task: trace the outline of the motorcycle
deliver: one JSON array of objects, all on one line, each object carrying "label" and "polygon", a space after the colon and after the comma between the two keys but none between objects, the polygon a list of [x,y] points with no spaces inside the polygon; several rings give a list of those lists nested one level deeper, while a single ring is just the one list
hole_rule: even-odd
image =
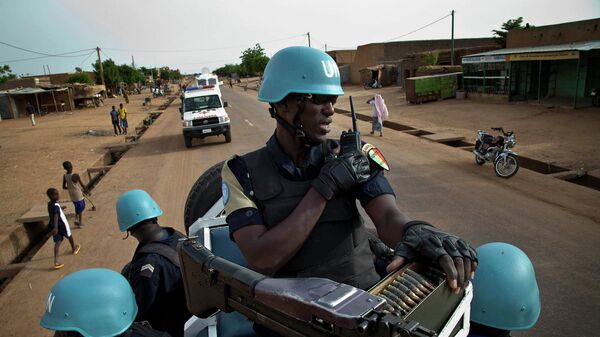
[{"label": "motorcycle", "polygon": [[490,161],[494,163],[494,170],[496,175],[503,178],[509,178],[516,174],[519,168],[518,155],[510,149],[516,145],[515,135],[513,131],[505,132],[503,128],[490,128],[503,134],[495,137],[484,131],[478,130],[475,148],[473,152],[475,156],[475,160],[478,165],[483,165],[486,161]]}]

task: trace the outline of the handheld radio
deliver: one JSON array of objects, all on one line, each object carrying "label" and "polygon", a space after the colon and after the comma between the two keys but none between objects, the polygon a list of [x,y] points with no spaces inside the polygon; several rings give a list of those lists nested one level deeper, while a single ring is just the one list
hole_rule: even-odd
[{"label": "handheld radio", "polygon": [[352,130],[343,131],[340,137],[340,154],[344,154],[353,151],[361,151],[362,144],[361,139],[360,133],[357,128],[357,120],[352,100],[352,96],[349,96],[351,112],[352,120]]}]

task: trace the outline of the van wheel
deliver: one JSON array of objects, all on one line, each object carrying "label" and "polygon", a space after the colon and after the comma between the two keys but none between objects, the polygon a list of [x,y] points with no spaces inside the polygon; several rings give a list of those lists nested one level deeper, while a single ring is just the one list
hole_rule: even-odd
[{"label": "van wheel", "polygon": [[231,134],[231,129],[227,129],[229,130],[224,134],[225,136],[226,143],[230,143],[232,139]]},{"label": "van wheel", "polygon": [[185,145],[187,148],[191,148],[192,146],[192,138],[188,136],[184,136],[184,139]]},{"label": "van wheel", "polygon": [[194,184],[189,193],[185,204],[184,213],[184,224],[187,235],[189,233],[189,228],[198,218],[203,217],[208,210],[222,197],[221,178],[221,171],[224,164],[224,161],[211,167],[200,176]]}]

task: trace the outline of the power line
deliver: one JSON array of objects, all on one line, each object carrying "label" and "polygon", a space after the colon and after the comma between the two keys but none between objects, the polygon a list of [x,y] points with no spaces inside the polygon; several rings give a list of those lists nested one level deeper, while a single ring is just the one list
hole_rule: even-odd
[{"label": "power line", "polygon": [[430,26],[452,15],[452,13],[447,15],[446,15],[438,19],[419,28],[402,35],[398,36],[395,37],[386,41],[387,42],[393,41],[411,34],[421,30]]},{"label": "power line", "polygon": [[[224,47],[210,48],[200,49],[178,50],[141,50],[131,49],[109,48],[103,48],[103,49],[120,52],[124,52],[151,53],[186,53],[223,50],[249,47],[246,43],[245,45],[230,46]],[[301,35],[288,36],[288,37],[258,42],[258,44],[264,44],[282,41],[306,36],[306,34],[299,34]]]},{"label": "power line", "polygon": [[89,60],[89,57],[95,53],[95,51],[91,51],[93,52],[90,52],[77,67],[80,67],[88,58]]},{"label": "power line", "polygon": [[[28,49],[20,47],[1,41],[0,40],[0,44],[20,50],[36,54],[45,56],[46,57],[78,57],[82,55],[68,55],[71,54],[80,53],[80,52],[92,50],[94,48],[91,48],[75,51],[56,54],[51,54],[40,52],[35,51]],[[86,55],[88,54],[83,54]]]}]

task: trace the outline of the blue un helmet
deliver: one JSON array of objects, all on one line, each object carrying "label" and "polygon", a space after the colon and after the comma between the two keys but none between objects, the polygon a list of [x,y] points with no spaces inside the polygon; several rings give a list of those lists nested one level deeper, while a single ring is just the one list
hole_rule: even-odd
[{"label": "blue un helmet", "polygon": [[295,112],[294,120],[291,124],[277,113],[273,104],[280,102],[291,93],[310,95],[340,96],[344,94],[342,89],[339,70],[334,60],[327,54],[317,49],[306,47],[296,46],[282,49],[273,56],[266,66],[258,96],[259,101],[271,103],[270,114],[293,135],[308,144],[314,143],[306,135],[299,119],[304,107],[303,103],[299,101],[299,109]]},{"label": "blue un helmet", "polygon": [[342,89],[339,70],[337,65],[333,58],[323,51],[308,47],[296,46],[282,49],[273,56],[268,63],[265,69],[261,86],[258,95],[258,100],[263,102],[276,103],[282,101],[289,93],[330,95],[340,96],[344,94]]},{"label": "blue un helmet", "polygon": [[95,268],[78,271],[68,275],[54,285],[47,300],[45,313],[40,323],[44,328],[56,331],[75,331],[87,337],[112,336],[120,335],[130,327],[136,317],[138,309],[136,303],[135,296],[127,280],[120,274],[112,270],[100,268]]},{"label": "blue un helmet", "polygon": [[540,295],[533,266],[527,255],[519,248],[507,243],[494,242],[482,245],[477,250],[479,260],[476,277],[472,280],[474,291],[474,296],[471,305],[471,321],[486,326],[504,330],[526,330],[534,326],[540,316]]},{"label": "blue un helmet", "polygon": [[125,192],[121,195],[117,201],[116,206],[118,224],[121,232],[125,232],[138,223],[142,221],[162,216],[163,212],[160,207],[145,190],[136,189]]}]

